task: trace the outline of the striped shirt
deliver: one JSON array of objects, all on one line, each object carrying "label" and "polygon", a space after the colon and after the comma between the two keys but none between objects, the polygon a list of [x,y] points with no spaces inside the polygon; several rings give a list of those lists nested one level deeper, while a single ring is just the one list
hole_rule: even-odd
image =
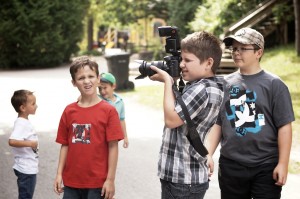
[{"label": "striped shirt", "polygon": [[[208,169],[206,164],[207,160],[206,158],[197,153],[190,143],[186,136],[188,132],[186,121],[180,105],[177,101],[176,103],[175,110],[184,122],[183,125],[173,129],[168,128],[164,128],[163,138],[159,156],[158,169],[158,175],[161,179],[175,183],[184,184],[200,184],[208,181]],[[198,80],[186,85],[182,93],[182,98],[188,110],[190,116],[195,125],[198,132],[203,143],[206,136],[210,129],[216,121],[223,98],[223,79],[219,77],[210,78]]]}]

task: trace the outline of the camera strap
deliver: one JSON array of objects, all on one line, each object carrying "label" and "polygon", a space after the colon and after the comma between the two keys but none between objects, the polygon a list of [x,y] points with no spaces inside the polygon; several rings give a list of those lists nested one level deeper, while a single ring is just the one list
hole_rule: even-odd
[{"label": "camera strap", "polygon": [[208,153],[207,149],[206,149],[201,140],[195,125],[193,121],[192,121],[188,112],[188,110],[181,96],[181,94],[178,90],[176,83],[174,83],[172,87],[176,98],[180,105],[181,105],[184,116],[187,122],[188,130],[187,138],[196,151],[203,157],[205,157]]}]

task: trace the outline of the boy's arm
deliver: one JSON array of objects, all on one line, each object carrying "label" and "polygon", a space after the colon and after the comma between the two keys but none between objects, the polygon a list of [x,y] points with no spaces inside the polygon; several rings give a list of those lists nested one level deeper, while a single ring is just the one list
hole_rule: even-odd
[{"label": "boy's arm", "polygon": [[117,140],[115,141],[110,141],[109,144],[108,164],[108,172],[106,180],[102,188],[102,192],[101,195],[103,196],[105,195],[104,199],[112,199],[115,193],[115,186],[114,184],[116,171],[118,158],[118,142]]},{"label": "boy's arm", "polygon": [[9,139],[8,144],[9,142],[9,146],[16,147],[26,147],[37,148],[38,144],[38,141],[34,140],[21,140]]},{"label": "boy's arm", "polygon": [[292,127],[291,123],[290,123],[283,126],[278,129],[278,139],[279,157],[279,161],[276,167],[273,172],[273,179],[276,180],[276,185],[281,186],[285,185],[287,179],[288,171],[288,166],[290,154],[291,147],[292,141]]},{"label": "boy's arm", "polygon": [[58,195],[63,192],[63,188],[61,187],[62,183],[62,175],[63,169],[65,165],[67,155],[68,151],[68,145],[61,145],[61,148],[60,153],[58,166],[56,178],[54,184],[54,190]]},{"label": "boy's arm", "polygon": [[221,126],[217,124],[214,124],[214,125],[211,129],[207,136],[205,143],[206,149],[207,147],[208,153],[207,157],[208,159],[208,164],[207,162],[209,169],[209,176],[211,176],[213,174],[214,170],[214,163],[212,157],[221,139]]},{"label": "boy's arm", "polygon": [[163,100],[164,114],[164,120],[166,127],[171,128],[175,128],[184,124],[184,121],[180,118],[178,114],[175,110],[175,97],[172,88],[173,82],[174,82],[170,75],[165,71],[161,70],[154,66],[151,66],[151,69],[157,72],[157,73],[150,77],[151,80],[160,81],[160,82],[164,82],[164,96]]},{"label": "boy's arm", "polygon": [[125,120],[122,120],[120,121],[121,125],[124,135],[124,140],[123,147],[126,148],[128,147],[129,143],[126,129],[126,125]]}]

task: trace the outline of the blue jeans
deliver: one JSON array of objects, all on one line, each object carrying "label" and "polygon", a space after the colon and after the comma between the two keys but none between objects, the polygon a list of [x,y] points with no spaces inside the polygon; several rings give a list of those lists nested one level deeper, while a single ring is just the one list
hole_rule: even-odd
[{"label": "blue jeans", "polygon": [[160,179],[161,183],[161,199],[203,199],[206,192],[209,186],[209,182],[208,182],[201,184],[182,184],[174,183]]},{"label": "blue jeans", "polygon": [[64,188],[64,192],[63,199],[103,199],[105,198],[101,196],[101,188],[74,188],[66,186]]},{"label": "blue jeans", "polygon": [[25,174],[18,171],[14,169],[14,172],[17,177],[17,181],[19,196],[18,198],[21,199],[32,199],[33,197],[34,192],[36,183],[36,174]]}]

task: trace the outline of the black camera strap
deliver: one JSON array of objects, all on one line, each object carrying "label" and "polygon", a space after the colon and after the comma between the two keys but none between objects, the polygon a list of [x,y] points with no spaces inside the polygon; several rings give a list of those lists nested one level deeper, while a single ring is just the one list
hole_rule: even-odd
[{"label": "black camera strap", "polygon": [[[203,157],[205,157],[208,153],[207,149],[205,147],[202,142],[198,133],[196,127],[194,123],[191,119],[186,106],[182,99],[181,94],[178,90],[176,83],[174,83],[172,87],[176,98],[180,105],[181,105],[184,116],[187,122],[188,130],[187,138],[196,151]],[[183,82],[180,82],[180,84],[184,83],[182,79],[179,80]],[[181,84],[180,86],[182,86]]]}]

